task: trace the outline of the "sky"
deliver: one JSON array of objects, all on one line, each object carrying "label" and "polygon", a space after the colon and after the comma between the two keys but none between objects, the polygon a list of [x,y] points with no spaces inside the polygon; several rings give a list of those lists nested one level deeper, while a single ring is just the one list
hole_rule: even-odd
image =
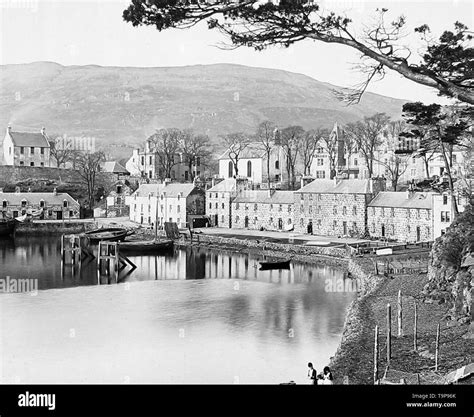
[{"label": "sky", "polygon": [[[129,5],[129,0],[0,0],[0,64],[15,64],[39,61],[50,61],[65,65],[87,65],[147,67],[165,67],[220,63],[232,63],[258,67],[274,68],[304,74],[321,81],[345,87],[353,86],[363,79],[353,66],[359,61],[359,53],[343,45],[330,45],[319,42],[306,41],[287,48],[274,47],[259,53],[249,48],[240,48],[232,51],[219,49],[218,44],[226,40],[218,32],[208,30],[204,24],[189,30],[171,30],[160,32],[151,27],[134,27],[122,20],[122,12]],[[353,19],[357,31],[361,31],[364,24],[370,23],[378,7],[389,8],[390,18],[403,14],[408,18],[407,31],[426,22],[435,35],[453,27],[453,23],[458,20],[473,28],[474,2],[469,0],[433,0],[427,1],[393,0],[323,0],[318,3],[325,9],[345,14]],[[391,71],[382,80],[371,84],[368,91],[402,99],[445,103],[434,90],[414,83]],[[417,38],[409,36],[403,41],[416,52],[422,45]]]}]

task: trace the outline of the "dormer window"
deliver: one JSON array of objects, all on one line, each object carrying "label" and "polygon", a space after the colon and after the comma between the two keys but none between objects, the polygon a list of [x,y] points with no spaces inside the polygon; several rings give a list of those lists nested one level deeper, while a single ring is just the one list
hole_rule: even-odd
[{"label": "dormer window", "polygon": [[67,200],[63,200],[63,207],[66,208],[68,207],[68,201]]}]

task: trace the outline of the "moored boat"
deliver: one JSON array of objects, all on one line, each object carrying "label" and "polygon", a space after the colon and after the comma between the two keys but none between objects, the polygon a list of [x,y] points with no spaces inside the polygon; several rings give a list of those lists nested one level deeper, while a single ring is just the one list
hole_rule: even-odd
[{"label": "moored boat", "polygon": [[260,261],[260,266],[261,264],[260,270],[273,270],[286,269],[290,269],[290,260],[287,261],[265,262]]},{"label": "moored boat", "polygon": [[91,243],[96,243],[100,241],[123,241],[127,235],[131,234],[127,229],[121,228],[102,228],[91,231],[85,233],[85,235],[89,237]]},{"label": "moored boat", "polygon": [[151,240],[153,241],[137,241],[119,242],[119,251],[129,255],[155,254],[169,250],[173,248],[173,240],[161,240],[157,241]]}]

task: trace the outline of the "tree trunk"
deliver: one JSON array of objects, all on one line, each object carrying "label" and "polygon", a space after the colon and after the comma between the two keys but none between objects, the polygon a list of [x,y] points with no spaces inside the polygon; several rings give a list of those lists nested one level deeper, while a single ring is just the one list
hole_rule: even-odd
[{"label": "tree trunk", "polygon": [[450,167],[443,142],[440,135],[439,136],[439,140],[441,148],[441,152],[444,160],[445,166],[446,171],[448,176],[448,181],[451,194],[451,198],[453,215],[453,220],[457,217],[458,213],[458,209],[456,200],[455,195],[454,185],[453,181]]}]

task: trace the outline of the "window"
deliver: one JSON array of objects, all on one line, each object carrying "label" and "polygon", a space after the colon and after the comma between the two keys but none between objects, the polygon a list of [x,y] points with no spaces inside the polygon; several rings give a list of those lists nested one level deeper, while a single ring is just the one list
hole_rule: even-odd
[{"label": "window", "polygon": [[35,165],[34,162],[30,162],[30,166],[34,166]]},{"label": "window", "polygon": [[252,165],[251,161],[248,161],[247,164],[247,177],[251,177],[252,175]]},{"label": "window", "polygon": [[67,200],[63,200],[63,207],[67,208],[68,206],[68,201]]},{"label": "window", "polygon": [[277,159],[275,162],[275,169],[277,169],[278,171],[279,167],[279,162]]},{"label": "window", "polygon": [[24,154],[24,147],[20,147],[20,154]]},{"label": "window", "polygon": [[34,147],[30,147],[30,154],[33,155],[34,155],[34,152],[35,148]]},{"label": "window", "polygon": [[228,166],[228,177],[231,178],[233,177],[233,166],[232,161],[229,161]]}]

